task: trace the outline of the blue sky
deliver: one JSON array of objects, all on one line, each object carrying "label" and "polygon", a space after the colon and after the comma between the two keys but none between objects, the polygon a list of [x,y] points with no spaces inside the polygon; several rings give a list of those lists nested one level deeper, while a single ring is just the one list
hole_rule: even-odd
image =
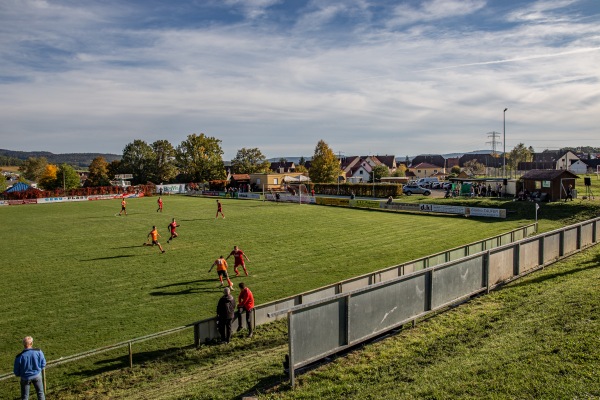
[{"label": "blue sky", "polygon": [[491,148],[489,132],[502,132],[505,107],[507,151],[521,142],[538,150],[581,145],[600,146],[600,0],[432,0],[426,1],[314,0],[131,0],[1,0],[0,5],[0,147],[13,150],[64,152],[103,152],[121,154],[125,145],[139,138],[149,143],[164,138],[176,146],[190,134],[201,133],[221,139],[225,159],[231,159],[242,147],[258,147],[267,157],[311,156],[318,141],[324,139],[335,151],[346,155],[393,154],[399,157],[424,153],[449,153]]}]

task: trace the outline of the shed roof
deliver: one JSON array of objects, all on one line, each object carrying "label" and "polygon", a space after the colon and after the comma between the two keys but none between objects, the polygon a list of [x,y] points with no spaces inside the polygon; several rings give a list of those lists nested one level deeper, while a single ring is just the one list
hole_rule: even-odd
[{"label": "shed roof", "polygon": [[535,170],[531,170],[526,172],[522,177],[522,179],[527,180],[551,180],[555,179],[559,177],[570,178],[578,179],[579,177],[571,172],[566,170],[543,170],[537,169]]}]

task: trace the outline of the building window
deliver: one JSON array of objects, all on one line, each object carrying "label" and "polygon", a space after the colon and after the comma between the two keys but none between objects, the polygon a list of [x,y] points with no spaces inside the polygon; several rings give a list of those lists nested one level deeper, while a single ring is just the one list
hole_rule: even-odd
[{"label": "building window", "polygon": [[262,179],[258,178],[256,180],[256,185],[260,185],[261,184],[261,180]]},{"label": "building window", "polygon": [[276,186],[278,183],[278,178],[274,178],[273,181]]}]

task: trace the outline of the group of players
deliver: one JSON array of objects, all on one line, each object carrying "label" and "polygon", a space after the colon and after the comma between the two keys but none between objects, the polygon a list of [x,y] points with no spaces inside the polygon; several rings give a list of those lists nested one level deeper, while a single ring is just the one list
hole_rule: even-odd
[{"label": "group of players", "polygon": [[[216,265],[216,268],[220,283],[220,286],[224,286],[224,280],[232,292],[234,290],[232,281],[230,279],[227,271],[228,267],[227,261],[232,255],[234,258],[234,271],[237,277],[241,274],[238,269],[241,266],[246,276],[249,276],[245,261],[251,262],[246,254],[236,246],[235,246],[226,259],[221,255],[212,265],[208,272],[210,273]],[[158,240],[160,236],[156,227],[157,226],[153,226],[151,231],[147,235],[148,241],[142,244],[145,246],[157,246],[162,253],[166,253]],[[167,227],[170,233],[170,238],[166,241],[168,243],[179,236],[175,229],[180,226],[174,217]],[[217,199],[217,212],[215,219],[221,214],[222,218],[225,218],[223,211],[221,202]],[[163,212],[163,201],[160,196],[157,201],[158,207],[157,212]],[[121,201],[121,211],[119,214],[123,213],[127,215],[125,198]]]}]

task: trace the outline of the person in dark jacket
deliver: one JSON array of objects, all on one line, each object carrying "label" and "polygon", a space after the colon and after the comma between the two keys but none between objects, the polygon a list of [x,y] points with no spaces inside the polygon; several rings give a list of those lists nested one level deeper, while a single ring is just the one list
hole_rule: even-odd
[{"label": "person in dark jacket", "polygon": [[221,341],[225,343],[229,343],[230,341],[232,330],[232,322],[234,318],[235,314],[235,299],[231,296],[230,292],[230,288],[224,288],[224,294],[219,300],[217,306],[217,317],[218,327],[219,333],[221,337]]},{"label": "person in dark jacket", "polygon": [[42,372],[46,365],[46,361],[43,352],[39,349],[32,348],[33,342],[32,337],[28,336],[23,339],[24,350],[20,354],[16,356],[14,364],[14,371],[15,376],[20,377],[21,395],[21,399],[27,400],[29,398],[30,384],[33,384],[39,400],[45,400]]}]

